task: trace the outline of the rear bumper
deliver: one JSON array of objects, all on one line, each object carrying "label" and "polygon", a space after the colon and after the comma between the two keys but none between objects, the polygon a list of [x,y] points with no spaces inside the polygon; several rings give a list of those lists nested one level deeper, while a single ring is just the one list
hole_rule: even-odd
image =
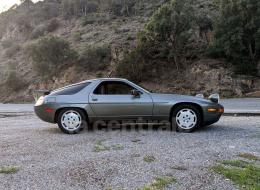
[{"label": "rear bumper", "polygon": [[55,123],[55,116],[56,108],[55,110],[54,106],[43,104],[44,105],[34,106],[34,111],[37,116],[42,120],[46,122],[53,123]]}]

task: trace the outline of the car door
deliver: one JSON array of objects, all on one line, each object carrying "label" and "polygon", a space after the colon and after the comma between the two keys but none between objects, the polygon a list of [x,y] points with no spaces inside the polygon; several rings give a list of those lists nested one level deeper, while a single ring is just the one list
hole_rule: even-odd
[{"label": "car door", "polygon": [[[131,119],[147,119],[152,117],[153,109],[153,103],[152,99],[148,93],[135,88],[132,85],[122,81],[103,81],[90,93],[89,102],[97,118],[104,119],[110,119],[108,120],[114,119],[118,120]],[[140,90],[140,96],[138,97],[133,96],[131,92],[133,90]]]}]

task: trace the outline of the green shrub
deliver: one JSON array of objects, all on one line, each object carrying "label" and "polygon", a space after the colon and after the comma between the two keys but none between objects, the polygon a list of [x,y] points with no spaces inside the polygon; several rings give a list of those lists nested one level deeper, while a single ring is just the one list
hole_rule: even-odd
[{"label": "green shrub", "polygon": [[13,91],[15,91],[19,90],[24,87],[25,84],[23,80],[18,76],[14,66],[10,65],[9,64],[7,71],[5,80],[5,84],[7,88]]},{"label": "green shrub", "polygon": [[77,41],[81,41],[82,37],[80,36],[82,35],[81,32],[75,32],[73,35],[73,37],[74,41],[79,42]]},{"label": "green shrub", "polygon": [[179,68],[182,62],[186,61],[186,56],[191,57],[190,53],[189,48],[190,39],[193,33],[193,27],[194,19],[193,9],[191,5],[191,0],[173,0],[161,6],[153,15],[143,31],[138,34],[137,39],[137,44],[136,48],[129,53],[127,53],[124,59],[118,64],[117,69],[117,75],[128,78],[135,81],[140,81],[152,76],[152,72],[144,72],[153,67],[155,70],[157,66],[158,68],[160,62],[164,62],[175,63],[173,64],[169,64],[169,66],[173,65]]},{"label": "green shrub", "polygon": [[225,57],[235,65],[238,73],[245,74],[256,74],[256,65],[260,58],[260,26],[259,22],[260,18],[260,2],[253,0],[221,0],[220,3],[221,10],[220,11],[220,15],[215,24],[215,37],[214,41],[210,50],[211,54],[220,56]]},{"label": "green shrub", "polygon": [[206,55],[213,58],[221,58],[225,57],[225,53],[221,46],[221,45],[216,44],[219,42],[214,41],[214,43],[210,44],[206,52]]},{"label": "green shrub", "polygon": [[26,53],[27,57],[31,60],[33,65],[33,69],[44,79],[50,77],[55,74],[58,68],[65,64],[76,60],[77,56],[76,52],[70,48],[70,46],[68,42],[58,37],[52,36],[47,36],[42,38],[31,44],[29,44],[26,48]]},{"label": "green shrub", "polygon": [[138,52],[141,50],[136,49],[129,53],[126,53],[123,60],[118,63],[116,69],[117,76],[120,77],[126,78],[133,81],[138,82],[145,79],[147,77],[148,73],[149,72],[145,72],[145,68],[147,68],[147,65],[145,59],[142,55],[142,53]]},{"label": "green shrub", "polygon": [[56,18],[52,18],[54,19],[51,19],[48,23],[46,27],[46,31],[48,32],[52,32],[56,30],[59,26],[59,22]]},{"label": "green shrub", "polygon": [[236,62],[235,64],[235,68],[234,70],[235,74],[244,75],[257,75],[257,69],[255,64],[251,64],[250,61],[251,60],[245,60],[241,59],[241,62]]},{"label": "green shrub", "polygon": [[32,39],[36,39],[45,35],[46,34],[47,34],[46,26],[43,24],[36,26],[32,32],[30,38]]},{"label": "green shrub", "polygon": [[104,24],[108,22],[112,19],[110,15],[97,13],[92,13],[94,14],[90,14],[84,17],[82,17],[81,22],[82,26],[84,26],[96,23],[99,24]]},{"label": "green shrub", "polygon": [[169,4],[165,4],[160,7],[155,13],[149,23],[147,24],[146,29],[141,36],[140,40],[143,44],[149,42],[153,45],[151,51],[153,57],[165,58],[165,59],[173,61],[177,67],[183,62],[184,56],[187,52],[187,47],[190,43],[190,39],[193,33],[194,13],[192,5],[192,1],[188,0],[172,0]]},{"label": "green shrub", "polygon": [[43,24],[41,24],[35,27],[31,34],[30,38],[33,39],[38,39],[38,38],[43,36],[49,33],[54,31],[59,27],[59,23],[57,19],[53,19],[47,23]]},{"label": "green shrub", "polygon": [[110,63],[111,59],[111,53],[110,46],[108,45],[103,45],[101,46],[88,46],[84,49],[79,58],[79,66],[85,69],[92,71],[102,70],[106,68],[106,66]]},{"label": "green shrub", "polygon": [[84,26],[96,23],[98,20],[97,18],[91,17],[83,17],[82,20],[82,26]]}]

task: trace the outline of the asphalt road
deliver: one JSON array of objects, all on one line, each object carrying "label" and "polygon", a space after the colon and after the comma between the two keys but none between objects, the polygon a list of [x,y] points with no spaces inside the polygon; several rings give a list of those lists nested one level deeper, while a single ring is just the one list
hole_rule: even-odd
[{"label": "asphalt road", "polygon": [[[223,160],[240,159],[238,153],[250,153],[260,157],[260,117],[222,117],[218,123],[212,126],[203,128],[189,134],[166,131],[141,130],[137,131],[122,131],[118,130],[112,131],[97,130],[91,131],[86,130],[77,135],[68,135],[61,133],[57,126],[42,122],[32,113],[26,115],[14,114],[0,118],[0,167],[9,166],[15,166],[19,168],[19,172],[12,174],[0,174],[0,190],[17,189],[23,190],[32,189],[43,190],[47,189],[66,190],[75,189],[79,190],[88,189],[94,190],[109,189],[123,189],[132,190],[141,188],[152,183],[156,177],[169,176],[175,178],[176,182],[168,185],[165,189],[192,190],[206,189],[225,190],[234,190],[239,188],[222,176],[213,172],[211,168]],[[151,162],[144,161],[146,157],[153,157]],[[29,108],[24,105],[25,110]]]},{"label": "asphalt road", "polygon": [[33,104],[0,104],[0,113],[16,113],[29,112],[33,112]]},{"label": "asphalt road", "polygon": [[219,102],[225,107],[225,112],[228,113],[256,113],[260,114],[260,98],[240,98],[236,99],[224,99]]}]

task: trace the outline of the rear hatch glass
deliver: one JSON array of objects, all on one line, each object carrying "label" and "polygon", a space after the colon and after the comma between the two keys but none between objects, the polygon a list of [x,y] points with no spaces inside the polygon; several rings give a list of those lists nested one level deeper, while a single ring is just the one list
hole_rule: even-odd
[{"label": "rear hatch glass", "polygon": [[81,83],[73,85],[68,86],[54,91],[50,93],[52,94],[49,95],[72,95],[77,93],[84,89],[84,88],[90,84],[90,82],[85,82],[87,83]]}]

